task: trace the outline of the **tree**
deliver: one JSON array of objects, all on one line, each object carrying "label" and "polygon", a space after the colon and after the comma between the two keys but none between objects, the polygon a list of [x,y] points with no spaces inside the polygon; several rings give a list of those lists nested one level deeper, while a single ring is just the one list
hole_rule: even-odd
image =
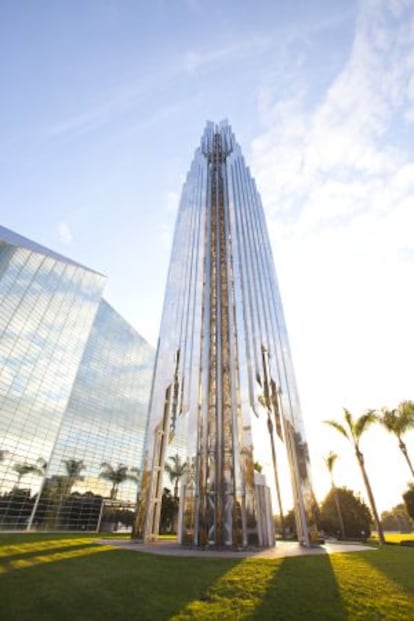
[{"label": "tree", "polygon": [[18,487],[22,478],[28,474],[35,474],[39,476],[44,476],[46,471],[47,466],[47,462],[42,458],[38,458],[35,464],[30,464],[26,462],[22,463],[17,463],[13,465],[13,470],[17,473],[18,477],[16,485]]},{"label": "tree", "polygon": [[399,447],[405,458],[410,469],[412,475],[414,478],[414,471],[412,463],[409,457],[406,445],[403,440],[402,437],[406,432],[414,428],[414,401],[403,401],[398,405],[396,409],[390,410],[383,408],[377,416],[377,420],[384,426],[387,431],[395,435],[399,443]]},{"label": "tree", "polygon": [[41,457],[37,459],[34,472],[39,476],[45,476],[47,469],[48,463]]},{"label": "tree", "polygon": [[414,520],[414,484],[410,482],[408,490],[403,494],[403,497],[407,511],[410,517]]},{"label": "tree", "polygon": [[139,471],[138,467],[129,469],[126,465],[120,463],[117,468],[112,467],[108,462],[103,462],[101,465],[101,470],[100,477],[111,482],[112,486],[110,494],[110,499],[115,500],[117,496],[119,485],[125,481],[128,480],[138,481]]},{"label": "tree", "polygon": [[335,504],[338,517],[341,536],[344,539],[346,535],[346,532],[344,524],[339,497],[335,483],[334,484],[333,471],[334,465],[338,457],[338,455],[331,450],[325,459],[325,463],[329,472],[331,480],[331,489]]},{"label": "tree", "polygon": [[355,495],[353,491],[343,487],[339,488],[332,488],[322,503],[320,513],[320,525],[324,532],[331,536],[337,536],[341,528],[336,505],[335,496],[339,499],[341,507],[343,519],[343,525],[348,537],[365,539],[370,536],[372,518],[368,507]]},{"label": "tree", "polygon": [[22,478],[28,474],[33,473],[35,466],[31,464],[25,463],[17,463],[13,465],[13,469],[17,474],[18,476],[17,480],[16,487],[18,487]]},{"label": "tree", "polygon": [[284,517],[285,517],[284,523],[285,525],[285,537],[289,538],[293,538],[297,539],[297,533],[296,518],[294,509],[290,509],[287,513]]},{"label": "tree", "polygon": [[169,488],[163,488],[160,521],[160,533],[162,534],[172,532],[174,531],[174,526],[175,518],[177,511],[177,506],[178,498],[172,496]]},{"label": "tree", "polygon": [[413,527],[413,523],[407,511],[406,507],[403,502],[394,507],[389,511],[384,511],[381,515],[381,519],[382,525],[384,530],[396,531],[405,532],[411,532]]},{"label": "tree", "polygon": [[172,463],[171,464],[167,462],[165,465],[165,469],[169,476],[171,483],[174,484],[174,498],[177,499],[178,497],[178,487],[180,479],[184,475],[187,470],[187,462],[182,462],[179,454],[178,453],[168,458]]},{"label": "tree", "polygon": [[8,492],[0,495],[0,523],[2,528],[9,528],[13,529],[17,528],[21,529],[25,528],[33,508],[34,502],[34,497],[31,496],[31,490],[27,489],[19,489],[16,485],[14,488]]},{"label": "tree", "polygon": [[64,494],[69,495],[74,484],[78,481],[84,481],[84,476],[80,474],[86,467],[83,460],[68,459],[62,461],[65,465],[66,472],[64,488]]},{"label": "tree", "polygon": [[363,434],[371,424],[377,420],[376,413],[372,410],[368,410],[358,418],[354,419],[351,413],[344,407],[344,425],[334,420],[323,421],[351,442],[361,471],[375,523],[378,532],[379,542],[382,545],[386,544],[374,497],[365,466],[364,457],[360,449],[360,441]]}]

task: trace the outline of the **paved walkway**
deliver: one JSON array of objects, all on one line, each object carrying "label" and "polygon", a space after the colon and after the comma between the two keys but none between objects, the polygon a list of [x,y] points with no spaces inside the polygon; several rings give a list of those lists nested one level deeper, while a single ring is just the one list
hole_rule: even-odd
[{"label": "paved walkway", "polygon": [[330,554],[348,552],[373,551],[377,548],[355,543],[350,543],[328,542],[322,545],[306,548],[301,546],[296,542],[278,541],[275,547],[263,549],[245,550],[240,551],[232,550],[221,551],[217,550],[202,550],[189,548],[182,546],[171,540],[159,540],[149,544],[140,543],[122,539],[110,539],[106,540],[100,540],[98,543],[135,551],[153,554],[183,557],[226,558],[260,558],[273,559],[294,556],[300,556]]}]

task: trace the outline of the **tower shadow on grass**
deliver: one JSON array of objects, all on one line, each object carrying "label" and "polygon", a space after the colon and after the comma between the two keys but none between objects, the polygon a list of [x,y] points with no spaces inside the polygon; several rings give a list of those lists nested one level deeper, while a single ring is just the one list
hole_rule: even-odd
[{"label": "tower shadow on grass", "polygon": [[224,559],[217,563],[212,559],[187,559],[143,554],[96,544],[94,540],[72,538],[45,540],[40,536],[38,540],[3,546],[0,568],[0,586],[1,618],[23,621],[55,620],[66,621],[111,621],[115,619],[133,618],[142,621],[165,621],[186,608],[194,601],[201,602],[209,594],[211,587],[238,564],[238,560]]},{"label": "tower shadow on grass", "polygon": [[414,619],[414,577],[413,558],[384,549],[372,553],[354,554],[336,554],[331,557],[332,568],[335,574],[342,593],[344,603],[350,619],[383,619],[389,621],[404,621]]},{"label": "tower shadow on grass", "polygon": [[281,561],[281,566],[275,570],[274,580],[269,582],[267,590],[254,614],[250,617],[251,621],[296,621],[301,618],[307,621],[346,621],[348,617],[341,595],[339,587],[328,555],[321,556],[297,557],[286,558]]},{"label": "tower shadow on grass", "polygon": [[364,553],[362,559],[393,582],[398,582],[399,587],[404,589],[409,595],[414,596],[414,548],[406,548],[398,546],[386,546],[386,548],[378,550],[374,553]]}]

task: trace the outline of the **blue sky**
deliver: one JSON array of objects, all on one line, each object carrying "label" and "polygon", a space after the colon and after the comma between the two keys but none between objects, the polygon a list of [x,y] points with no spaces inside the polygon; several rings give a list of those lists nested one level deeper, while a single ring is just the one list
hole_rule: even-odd
[{"label": "blue sky", "polygon": [[[401,400],[414,398],[413,387],[414,147],[414,6],[410,0],[333,1],[209,1],[199,0],[39,2],[4,0],[0,1],[0,204],[1,224],[108,275],[107,300],[151,342],[156,342],[174,222],[182,184],[206,120],[229,119],[261,191],[272,241],[311,450],[317,495],[325,494],[328,484],[322,458],[332,448],[338,452],[337,482],[363,491],[350,448],[320,421],[341,415],[342,405],[358,414],[368,407],[394,406]],[[395,442],[381,431],[369,431],[364,447],[381,511],[397,503],[409,477]],[[413,433],[407,443],[414,453]]]}]

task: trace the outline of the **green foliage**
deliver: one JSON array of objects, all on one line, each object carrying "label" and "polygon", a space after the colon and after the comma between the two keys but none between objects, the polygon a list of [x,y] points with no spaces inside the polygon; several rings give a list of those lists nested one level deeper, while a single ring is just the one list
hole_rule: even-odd
[{"label": "green foliage", "polygon": [[385,545],[385,540],[373,493],[365,465],[364,456],[360,448],[360,441],[363,434],[368,428],[372,424],[377,421],[377,416],[374,410],[366,410],[363,414],[356,418],[354,418],[350,411],[344,408],[344,416],[345,426],[334,420],[323,421],[348,439],[354,448],[356,458],[360,467],[374,520],[378,532],[379,540],[381,545]]},{"label": "green foliage", "polygon": [[167,463],[165,465],[165,469],[171,481],[174,485],[174,497],[178,499],[178,488],[179,482],[181,478],[186,472],[188,467],[187,462],[183,462],[178,452],[177,454],[169,456]]},{"label": "green foliage", "polygon": [[408,431],[414,428],[414,401],[403,401],[398,405],[396,409],[390,410],[383,408],[378,416],[379,421],[389,432],[394,434],[399,438]]},{"label": "green foliage", "polygon": [[394,531],[411,532],[413,527],[413,523],[408,513],[405,505],[402,503],[392,508],[390,511],[384,511],[381,515],[381,522],[384,530]]},{"label": "green foliage", "polygon": [[414,484],[411,483],[408,490],[403,494],[403,497],[407,511],[410,517],[414,520]]},{"label": "green foliage", "polygon": [[0,495],[0,522],[3,528],[18,529],[25,529],[33,509],[35,497],[32,497],[29,489],[20,489],[16,486],[10,491]]},{"label": "green foliage", "polygon": [[345,425],[342,424],[334,420],[323,421],[352,442],[356,450],[359,450],[359,443],[362,436],[369,426],[377,420],[374,410],[368,410],[355,419],[350,411],[343,407]]},{"label": "green foliage", "polygon": [[[353,435],[354,439],[359,441],[362,435],[368,428],[371,424],[372,425],[376,420],[375,410],[367,410],[366,412],[356,419],[353,423]],[[347,413],[351,416],[349,412]]]},{"label": "green foliage", "polygon": [[67,459],[63,461],[66,470],[67,476],[75,480],[83,480],[84,476],[81,476],[81,472],[86,468],[85,464],[83,460]]},{"label": "green foliage", "polygon": [[25,463],[15,463],[13,466],[13,470],[17,473],[18,477],[17,484],[19,484],[22,478],[28,474],[34,473],[35,469],[35,466],[31,464]]},{"label": "green foliage", "polygon": [[334,465],[335,464],[338,457],[338,456],[335,452],[331,451],[330,451],[326,457],[325,459],[325,463],[329,472],[331,476],[332,477]]},{"label": "green foliage", "polygon": [[86,467],[83,460],[67,459],[62,461],[65,465],[66,475],[62,480],[64,483],[64,494],[70,494],[72,488],[77,481],[84,481],[84,476],[80,474]]},{"label": "green foliage", "polygon": [[110,493],[110,497],[113,501],[117,497],[119,485],[128,480],[138,482],[139,472],[138,468],[130,468],[123,464],[119,464],[117,468],[115,468],[110,464],[104,461],[101,465],[101,471],[99,475],[102,478],[112,483],[112,487]]},{"label": "green foliage", "polygon": [[[285,533],[287,538],[297,539],[297,531],[296,524],[295,513],[292,508],[284,517]],[[279,523],[277,528],[281,528],[281,524]]]},{"label": "green foliage", "polygon": [[174,524],[178,508],[178,503],[177,498],[172,496],[171,492],[168,488],[164,488],[162,498],[161,512],[160,523],[160,534],[171,533],[174,529]]},{"label": "green foliage", "polygon": [[387,410],[386,408],[382,408],[381,413],[377,414],[377,419],[387,431],[395,435],[398,440],[399,447],[406,460],[413,477],[414,475],[414,468],[408,453],[407,448],[402,438],[405,433],[414,428],[414,401],[404,401],[399,404],[397,408],[392,410]]},{"label": "green foliage", "polygon": [[347,538],[365,539],[370,535],[372,518],[368,507],[357,498],[352,490],[345,488],[331,489],[322,504],[320,512],[320,526],[323,531],[331,536],[336,536],[341,533],[341,528],[335,502],[335,492],[337,494],[341,509],[345,531]]}]

